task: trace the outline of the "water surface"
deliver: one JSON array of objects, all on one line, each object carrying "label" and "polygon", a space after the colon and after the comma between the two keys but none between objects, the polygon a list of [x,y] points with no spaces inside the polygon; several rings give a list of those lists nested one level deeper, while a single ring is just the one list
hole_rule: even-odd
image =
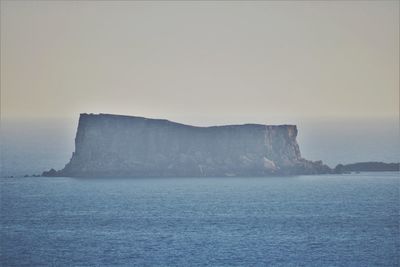
[{"label": "water surface", "polygon": [[1,192],[1,230],[0,234],[1,266],[108,266],[206,266],[395,266],[399,265],[400,234],[399,229],[399,173],[366,173],[346,175],[303,176],[266,178],[170,178],[148,179],[86,179],[64,178],[0,178]]}]

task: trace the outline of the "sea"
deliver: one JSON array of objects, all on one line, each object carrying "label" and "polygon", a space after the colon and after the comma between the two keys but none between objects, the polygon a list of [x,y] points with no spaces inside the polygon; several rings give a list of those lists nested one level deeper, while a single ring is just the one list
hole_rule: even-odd
[{"label": "sea", "polygon": [[398,172],[377,172],[336,175],[323,175],[280,177],[178,178],[134,178],[118,179],[29,177],[25,178],[1,178],[0,227],[0,266],[400,266],[400,201],[399,197],[400,179]]}]

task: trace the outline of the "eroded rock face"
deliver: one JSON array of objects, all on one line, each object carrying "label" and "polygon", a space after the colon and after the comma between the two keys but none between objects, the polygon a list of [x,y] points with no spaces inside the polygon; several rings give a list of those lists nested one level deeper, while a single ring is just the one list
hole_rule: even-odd
[{"label": "eroded rock face", "polygon": [[274,126],[254,124],[202,127],[190,126],[164,120],[125,116],[101,114],[97,115],[89,114],[81,114],[75,141],[75,150],[70,161],[63,170],[57,172],[57,176],[86,177],[137,177],[160,176],[258,176],[304,174],[328,173],[332,170],[321,162],[311,162],[302,158],[296,139],[297,129],[295,125],[284,125]]}]

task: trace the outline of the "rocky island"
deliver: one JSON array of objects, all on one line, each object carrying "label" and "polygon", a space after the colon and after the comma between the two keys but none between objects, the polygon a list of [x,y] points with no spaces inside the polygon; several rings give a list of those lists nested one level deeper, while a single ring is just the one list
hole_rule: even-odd
[{"label": "rocky island", "polygon": [[302,158],[296,138],[298,128],[294,125],[269,125],[253,124],[201,127],[186,125],[165,120],[128,116],[104,114],[81,114],[75,141],[75,150],[69,163],[61,171],[52,170],[43,173],[43,176],[92,177],[215,177],[226,176],[257,176],[315,174],[331,173],[331,169],[320,161],[313,162]]},{"label": "rocky island", "polygon": [[399,172],[400,170],[400,163],[396,163],[374,162],[358,162],[356,163],[348,164],[342,165],[344,164],[339,164],[334,168],[334,172],[337,173],[341,173],[360,172],[383,172],[392,171]]}]

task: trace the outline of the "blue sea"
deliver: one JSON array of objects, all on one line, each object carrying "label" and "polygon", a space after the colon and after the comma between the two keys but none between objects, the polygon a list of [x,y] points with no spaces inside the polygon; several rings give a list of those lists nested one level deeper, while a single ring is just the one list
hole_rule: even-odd
[{"label": "blue sea", "polygon": [[0,255],[1,266],[400,266],[400,243],[399,220],[400,203],[399,196],[400,183],[399,172],[382,172],[339,175],[325,175],[261,178],[159,178],[127,179],[25,178],[1,178],[1,218]]}]

